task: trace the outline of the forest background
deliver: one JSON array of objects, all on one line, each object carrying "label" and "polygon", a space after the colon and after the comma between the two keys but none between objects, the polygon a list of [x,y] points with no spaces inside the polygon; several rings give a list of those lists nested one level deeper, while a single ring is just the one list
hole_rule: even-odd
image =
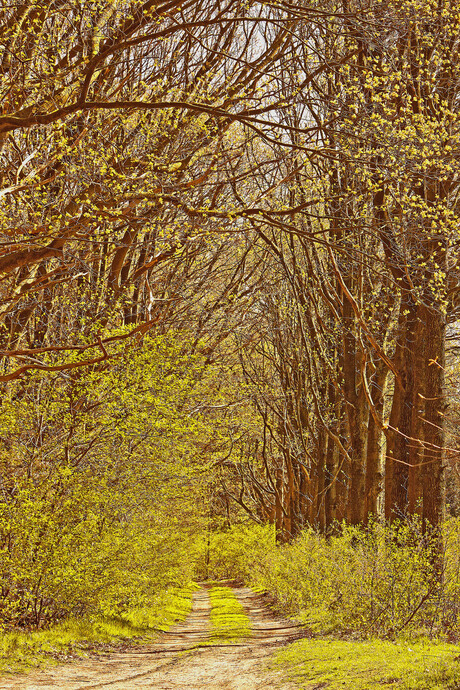
[{"label": "forest background", "polygon": [[303,610],[320,625],[391,635],[411,627],[456,638],[458,631],[459,544],[458,413],[458,326],[460,9],[456,0],[350,0],[317,2],[57,0],[1,7],[0,224],[0,492],[1,618],[4,626],[40,627],[72,616],[117,614],[143,605],[154,592],[200,577],[239,576],[271,590],[290,611]]}]

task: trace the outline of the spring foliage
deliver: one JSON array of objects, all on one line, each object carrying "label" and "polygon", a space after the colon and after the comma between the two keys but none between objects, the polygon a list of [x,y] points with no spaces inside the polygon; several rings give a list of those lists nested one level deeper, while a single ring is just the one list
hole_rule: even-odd
[{"label": "spring foliage", "polygon": [[236,526],[225,533],[216,534],[209,548],[208,564],[210,575],[242,577],[253,586],[269,592],[286,612],[302,621],[315,634],[343,633],[368,638],[376,635],[393,638],[403,635],[445,636],[456,640],[460,632],[458,598],[460,587],[460,525],[457,519],[444,524],[444,547],[433,562],[433,552],[420,532],[418,523],[385,526],[375,523],[365,530],[355,527],[345,527],[335,536],[326,537],[310,529],[304,530],[292,544],[279,546],[275,544],[273,527]]},{"label": "spring foliage", "polygon": [[197,443],[210,436],[209,427],[195,408],[203,402],[203,368],[200,358],[186,355],[175,338],[167,336],[148,340],[134,351],[118,348],[116,364],[106,369],[101,368],[76,375],[32,376],[23,385],[20,397],[14,387],[0,408],[1,423],[8,450],[3,453],[3,499],[0,505],[0,530],[2,585],[1,611],[3,622],[39,625],[67,616],[95,612],[111,613],[141,603],[147,595],[167,585],[181,583],[190,579],[194,548],[194,534],[200,518],[198,497],[204,490],[204,462]]}]

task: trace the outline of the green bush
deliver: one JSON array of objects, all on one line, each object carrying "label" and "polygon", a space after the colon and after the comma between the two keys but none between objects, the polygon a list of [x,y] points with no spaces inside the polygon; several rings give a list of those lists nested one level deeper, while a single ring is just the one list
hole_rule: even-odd
[{"label": "green bush", "polygon": [[200,466],[196,445],[207,433],[202,419],[189,413],[205,397],[201,389],[202,361],[183,352],[184,344],[172,335],[145,339],[143,346],[126,351],[117,340],[112,346],[113,365],[78,372],[73,375],[30,375],[0,400],[0,485],[0,628],[49,626],[69,616],[112,615],[141,604],[166,587],[190,582],[201,518],[203,477],[196,470]]},{"label": "green bush", "polygon": [[366,636],[381,635],[386,636],[422,634],[434,637],[444,633],[455,639],[460,633],[459,619],[460,557],[460,520],[451,520],[443,526],[442,540],[435,538],[432,544],[421,533],[417,522],[384,526],[377,522],[365,529],[345,526],[335,535],[327,537],[307,528],[292,544],[276,546],[272,528],[256,526],[237,527],[212,537],[209,552],[209,572],[211,577],[240,577],[254,587],[269,591],[287,613],[294,615],[318,632],[351,632]]},{"label": "green bush", "polygon": [[200,554],[196,564],[195,572],[197,579],[209,579],[214,580],[236,578],[241,578],[247,581],[251,579],[255,561],[259,558],[265,559],[267,554],[273,552],[275,545],[275,531],[273,526],[269,525],[262,526],[250,523],[235,525],[228,529],[223,531],[208,532],[203,535]]}]

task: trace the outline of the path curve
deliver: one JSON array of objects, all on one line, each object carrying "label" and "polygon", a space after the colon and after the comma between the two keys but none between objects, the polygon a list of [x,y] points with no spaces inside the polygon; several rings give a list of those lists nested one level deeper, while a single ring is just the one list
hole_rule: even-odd
[{"label": "path curve", "polygon": [[154,643],[111,652],[93,659],[84,659],[22,676],[0,679],[0,689],[5,690],[137,690],[141,688],[155,688],[159,690],[196,690],[206,688],[210,690],[259,690],[271,688],[278,690],[293,690],[299,686],[288,681],[282,672],[268,669],[267,661],[276,649],[299,637],[300,630],[292,621],[275,618],[261,596],[246,588],[233,588],[234,593],[242,604],[251,621],[252,636],[236,643],[210,644],[209,639],[210,623],[209,619],[210,603],[207,591],[203,589],[194,594],[192,610],[185,622],[174,626]]}]

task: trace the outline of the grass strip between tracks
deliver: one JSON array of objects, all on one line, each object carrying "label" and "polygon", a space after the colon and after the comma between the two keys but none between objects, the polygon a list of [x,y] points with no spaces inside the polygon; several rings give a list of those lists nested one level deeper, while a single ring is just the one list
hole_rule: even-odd
[{"label": "grass strip between tracks", "polygon": [[214,643],[224,642],[235,642],[243,638],[249,637],[251,633],[250,619],[246,614],[242,605],[238,600],[233,591],[230,587],[221,587],[217,586],[210,589],[209,593],[211,604],[211,612],[210,616],[212,627],[210,639]]}]

